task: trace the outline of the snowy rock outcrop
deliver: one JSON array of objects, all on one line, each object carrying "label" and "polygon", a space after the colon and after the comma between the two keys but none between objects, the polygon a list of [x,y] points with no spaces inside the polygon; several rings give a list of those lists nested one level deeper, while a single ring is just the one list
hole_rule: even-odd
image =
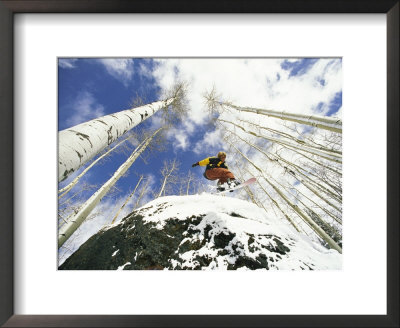
[{"label": "snowy rock outcrop", "polygon": [[205,194],[201,195],[161,197],[132,212],[117,224],[108,226],[93,236],[59,267],[60,269],[73,270],[143,270],[147,269],[190,270],[234,270],[238,269],[245,270],[265,269],[270,270],[334,270],[341,269],[342,255],[335,250],[329,250],[301,235],[286,222],[267,213],[253,204],[239,199],[214,195]]}]

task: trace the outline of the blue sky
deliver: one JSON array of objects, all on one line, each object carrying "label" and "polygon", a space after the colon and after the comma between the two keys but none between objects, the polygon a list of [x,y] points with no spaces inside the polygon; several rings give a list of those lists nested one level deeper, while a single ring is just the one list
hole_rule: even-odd
[{"label": "blue sky", "polygon": [[307,73],[307,71],[319,60],[315,58],[304,58],[294,61],[284,60],[281,65],[281,66],[284,70],[289,71],[289,75],[290,77],[295,76],[299,76]]},{"label": "blue sky", "polygon": [[[179,173],[183,178],[190,171],[197,176],[198,181],[207,182],[202,176],[203,168],[191,168],[191,164],[209,156],[214,156],[219,150],[226,150],[218,132],[210,129],[205,123],[207,115],[204,105],[203,93],[215,86],[222,97],[239,105],[314,114],[340,116],[342,105],[341,72],[341,59],[318,59],[314,58],[302,59],[194,59],[109,58],[61,59],[58,66],[58,131],[62,130],[95,118],[130,108],[131,101],[138,93],[146,103],[159,100],[163,91],[168,90],[177,79],[190,82],[188,97],[190,113],[187,119],[169,133],[166,150],[162,152],[154,152],[146,162],[141,159],[137,160],[128,171],[129,175],[120,179],[117,184],[120,199],[126,197],[135,186],[139,175],[151,176],[153,193],[159,190],[161,177],[160,172],[164,161],[176,158],[181,163]],[[110,158],[92,168],[85,177],[85,181],[100,187],[127,158],[130,153],[114,153]],[[152,131],[161,122],[158,113],[139,126]],[[74,175],[60,184],[60,188],[70,182]],[[94,190],[82,196],[88,198]],[[228,152],[228,166],[231,159]],[[114,193],[112,201],[117,197]]]}]

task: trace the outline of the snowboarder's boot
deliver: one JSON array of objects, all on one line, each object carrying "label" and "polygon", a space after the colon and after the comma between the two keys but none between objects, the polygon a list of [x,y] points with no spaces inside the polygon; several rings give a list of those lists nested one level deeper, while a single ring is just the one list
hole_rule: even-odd
[{"label": "snowboarder's boot", "polygon": [[218,181],[217,186],[217,191],[221,192],[226,190],[225,189],[225,188],[223,183],[219,183]]},{"label": "snowboarder's boot", "polygon": [[238,180],[234,179],[228,179],[228,183],[227,181],[229,188],[233,188],[239,185],[241,183]]}]

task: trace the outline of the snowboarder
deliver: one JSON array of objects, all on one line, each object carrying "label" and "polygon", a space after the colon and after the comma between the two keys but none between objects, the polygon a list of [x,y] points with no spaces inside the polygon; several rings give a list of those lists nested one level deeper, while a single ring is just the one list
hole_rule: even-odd
[{"label": "snowboarder", "polygon": [[224,184],[227,183],[227,188],[232,188],[240,184],[240,182],[236,180],[234,176],[227,166],[225,162],[226,156],[226,152],[219,152],[216,157],[209,157],[192,165],[192,167],[201,166],[206,166],[206,169],[203,175],[206,179],[211,180],[217,180],[218,178],[217,189],[219,191],[224,191],[225,189]]}]

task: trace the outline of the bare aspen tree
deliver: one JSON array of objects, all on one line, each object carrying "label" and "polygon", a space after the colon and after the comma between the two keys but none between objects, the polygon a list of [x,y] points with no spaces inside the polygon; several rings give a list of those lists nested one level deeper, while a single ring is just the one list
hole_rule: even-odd
[{"label": "bare aspen tree", "polygon": [[308,223],[319,236],[332,248],[336,250],[340,253],[343,252],[341,248],[333,239],[306,214],[296,205],[292,203],[285,194],[281,191],[264,175],[263,170],[256,165],[245,155],[234,145],[231,142],[230,144],[237,152],[239,154],[251,164],[255,169],[259,171],[263,178],[274,190],[301,218]]},{"label": "bare aspen tree", "polygon": [[71,173],[75,171],[117,139],[158,111],[162,109],[164,124],[169,125],[180,120],[187,113],[186,102],[186,83],[180,82],[167,92],[165,100],[158,101],[153,103],[104,116],[72,127],[59,132],[59,159],[58,178],[59,182],[65,180]]},{"label": "bare aspen tree", "polygon": [[161,173],[163,177],[161,185],[160,190],[156,198],[161,197],[164,193],[164,196],[168,185],[169,184],[173,184],[177,182],[178,180],[178,176],[177,178],[176,173],[179,168],[180,163],[175,159],[171,161],[164,161],[164,164],[162,170],[161,168]]},{"label": "bare aspen tree", "polygon": [[[298,177],[293,171],[286,168],[287,167],[281,166],[286,169],[284,170],[287,172],[298,181],[302,183],[307,189],[311,191],[311,192],[333,208],[339,212],[341,212],[341,210],[335,205],[326,197],[321,194],[321,192],[324,192],[328,197],[332,198],[341,205],[341,199],[342,199],[341,195],[336,195],[319,184],[317,184],[312,180],[308,177],[303,174],[301,174],[302,176],[307,178],[307,181]],[[294,169],[299,173],[300,173],[295,167]],[[315,190],[318,189],[320,190]]]},{"label": "bare aspen tree", "polygon": [[126,110],[98,118],[75,126],[59,132],[59,181],[62,181],[113,142],[134,127],[149,117],[162,108],[171,105],[175,99],[171,98],[170,99],[159,101],[143,106]]},{"label": "bare aspen tree", "polygon": [[[342,200],[341,189],[339,189],[328,180],[323,178],[323,176],[314,173],[310,171],[315,169],[310,167],[310,170],[306,170],[305,165],[301,164],[298,165],[285,159],[281,156],[276,153],[272,155],[275,157],[276,162],[280,164],[283,169],[287,170],[291,169],[291,175],[295,174],[294,170],[300,175],[319,185],[321,188],[325,188],[321,184],[325,184],[330,188],[326,188],[326,191],[334,195],[334,197],[338,197],[340,201]],[[287,166],[279,162],[281,161],[284,162]],[[313,180],[311,177],[315,178],[317,180]]]},{"label": "bare aspen tree", "polygon": [[[275,206],[288,221],[299,233],[300,231],[300,230],[293,220],[290,217],[287,213],[285,213],[281,207],[265,188],[263,186],[260,182],[259,179],[261,177],[260,175],[257,179],[257,183],[259,187],[263,192],[263,194],[267,195],[267,196],[273,205],[271,207],[277,217],[273,204]],[[259,201],[260,207],[264,208],[264,209],[268,214],[268,210],[265,207],[263,203],[264,202]],[[249,170],[246,170],[252,177],[253,175]],[[252,192],[253,196],[255,195]]]},{"label": "bare aspen tree", "polygon": [[328,117],[324,116],[310,115],[291,113],[284,111],[279,111],[264,109],[260,109],[248,107],[242,107],[236,106],[232,104],[224,103],[224,105],[231,107],[241,112],[247,112],[259,114],[271,117],[278,119],[285,120],[306,125],[308,125],[322,129],[331,131],[339,133],[342,133],[342,121],[338,118]]},{"label": "bare aspen tree", "polygon": [[[327,189],[320,185],[317,188],[315,184],[309,183],[313,181],[303,174],[303,176],[307,178],[307,181],[298,177],[295,173],[295,172],[291,170],[286,167],[282,166],[285,170],[285,172],[289,173],[290,175],[298,181],[302,183],[306,188],[323,201],[330,206],[339,212],[341,212],[341,210],[328,199],[328,198],[321,194],[321,192],[324,192],[328,197],[332,198],[341,205],[341,195],[335,195],[331,193],[333,192],[327,192]],[[300,173],[297,169],[293,168],[299,173]],[[320,190],[315,190],[318,189]]]},{"label": "bare aspen tree", "polygon": [[73,194],[68,198],[61,201],[60,200],[58,206],[60,211],[61,210],[62,210],[70,205],[71,205],[75,198],[76,198],[86,191],[96,188],[96,186],[94,185],[90,185],[86,183],[84,183],[80,189]]},{"label": "bare aspen tree", "polygon": [[168,110],[165,106],[162,112],[162,118],[165,125],[173,126],[180,122],[186,116],[188,112],[188,108],[187,91],[189,87],[189,83],[185,81],[178,81],[173,85],[171,89],[165,91],[162,97],[165,99],[174,99],[173,104],[173,110]]},{"label": "bare aspen tree", "polygon": [[181,182],[179,185],[179,193],[178,191],[179,196],[183,196],[184,194],[183,190],[184,188],[183,184]]},{"label": "bare aspen tree", "polygon": [[59,201],[58,210],[59,226],[61,226],[66,223],[67,223],[70,218],[77,213],[80,207],[84,203],[79,198],[85,193],[98,187],[95,185],[91,185],[85,182],[82,185],[80,189],[76,192],[66,199],[63,199],[63,202]]},{"label": "bare aspen tree", "polygon": [[296,224],[295,224],[294,220],[292,220],[288,214],[283,211],[283,210],[276,200],[264,189],[265,194],[268,196],[271,201],[278,209],[282,214],[299,233],[300,231],[300,230]]},{"label": "bare aspen tree", "polygon": [[195,193],[199,194],[203,192],[206,192],[207,190],[207,185],[201,181],[197,181],[197,183],[196,183],[194,188],[195,192]]},{"label": "bare aspen tree", "polygon": [[[258,176],[257,179],[257,183],[259,187],[263,192],[263,194],[267,195],[269,199],[273,205],[271,207],[275,214],[275,216],[277,216],[273,204],[299,233],[301,231],[300,230],[294,222],[289,216],[287,213],[285,213],[276,201],[270,194],[263,186],[260,182],[259,178],[262,176]],[[249,190],[251,189],[247,187],[246,193],[247,191],[249,195],[249,196],[253,201],[256,204],[260,207],[262,207],[265,211],[265,212],[269,213],[267,209],[265,208],[264,203],[265,202],[260,201],[255,197],[254,193]],[[247,172],[250,176],[254,176],[255,175],[248,170],[246,170]]]},{"label": "bare aspen tree", "polygon": [[[323,183],[328,185],[324,186],[319,182],[311,177],[318,179],[320,178],[311,172],[307,171],[304,168],[286,160],[280,156],[276,154],[271,154],[275,159],[276,162],[288,173],[298,181],[304,184],[308,183],[314,187],[339,203],[343,200],[341,194],[336,191],[336,189],[329,189],[333,186],[326,181],[322,180],[320,181]],[[279,162],[281,161],[284,162],[287,166]],[[305,171],[305,173],[301,172]]]},{"label": "bare aspen tree", "polygon": [[134,189],[126,199],[124,203],[117,212],[114,217],[111,223],[111,224],[115,224],[114,223],[118,217],[118,216],[135,193],[137,189],[143,178],[143,175],[141,175],[138,182],[137,183]]},{"label": "bare aspen tree", "polygon": [[[309,144],[287,133],[265,127],[255,126],[260,130],[266,130],[282,137],[280,140],[275,137],[270,135],[261,134],[261,132],[257,132],[251,131],[238,124],[231,121],[225,120],[221,118],[218,118],[219,121],[230,124],[241,129],[246,132],[250,134],[259,138],[263,138],[272,142],[279,142],[290,147],[303,150],[309,150],[312,154],[319,155],[323,155],[330,156],[334,158],[341,159],[341,152],[336,150],[327,148],[322,146],[317,146]],[[238,119],[238,122],[243,122],[249,125],[256,125],[250,122]]]},{"label": "bare aspen tree", "polygon": [[270,194],[262,185],[258,179],[257,182],[259,186],[263,191],[265,195],[267,195],[270,200],[275,206],[282,214],[295,229],[299,232],[300,232],[300,230],[293,220],[290,217],[287,213],[285,213],[281,207],[277,202]]},{"label": "bare aspen tree", "polygon": [[342,196],[334,193],[330,190],[317,182],[313,180],[309,177],[303,174],[298,170],[295,167],[296,172],[289,170],[287,170],[291,172],[290,173],[295,179],[303,184],[307,184],[307,183],[320,192],[324,193],[327,197],[333,199],[337,202],[341,204],[342,200]]},{"label": "bare aspen tree", "polygon": [[128,159],[118,169],[109,180],[86,201],[80,209],[78,213],[66,224],[59,230],[58,243],[60,248],[64,243],[84,221],[94,208],[107,193],[110,189],[118,180],[129,168],[133,163],[147,147],[153,139],[163,128],[163,127],[155,131],[152,136],[148,137],[141,145],[140,149],[136,149]]},{"label": "bare aspen tree", "polygon": [[[317,164],[322,168],[325,169],[329,170],[341,176],[340,172],[328,166],[327,165],[317,161],[296,150],[292,148],[286,148],[293,152]],[[259,148],[240,137],[238,134],[227,128],[227,127],[220,123],[221,126],[227,131],[234,134],[238,137],[243,141],[244,141],[261,152],[265,155],[271,160],[273,159],[270,157],[274,157],[278,156],[278,155],[270,153],[270,155],[263,151]],[[254,136],[257,137],[257,135],[250,133],[249,134]],[[223,120],[217,119],[217,123],[218,122]],[[240,128],[246,132],[248,132],[241,127]]]},{"label": "bare aspen tree", "polygon": [[296,193],[300,194],[301,196],[305,198],[312,203],[321,210],[323,211],[334,220],[338,223],[341,224],[342,224],[342,220],[334,214],[327,210],[328,209],[324,206],[322,206],[314,201],[309,197],[303,193],[299,190],[290,186],[287,187],[292,190]]},{"label": "bare aspen tree", "polygon": [[217,94],[215,87],[213,87],[210,92],[205,92],[204,97],[206,100],[206,104],[209,109],[213,111],[218,111],[218,107],[219,108],[224,106],[232,108],[240,112],[248,112],[263,115],[274,118],[311,126],[326,130],[333,131],[338,133],[342,133],[342,121],[338,118],[322,116],[292,113],[285,111],[279,111],[267,109],[261,109],[249,107],[243,107],[237,106],[227,101],[220,101],[221,96]]},{"label": "bare aspen tree", "polygon": [[332,203],[332,202],[322,195],[321,194],[321,193],[316,190],[306,182],[303,181],[303,185],[314,194],[327,204],[329,205],[336,210],[336,211],[341,212],[341,209],[336,205]]},{"label": "bare aspen tree", "polygon": [[189,170],[185,180],[184,180],[186,183],[186,195],[189,195],[189,191],[191,186],[191,182],[194,181],[195,175]]},{"label": "bare aspen tree", "polygon": [[[248,186],[244,188],[243,188],[247,195],[248,195],[248,199],[249,199],[255,204],[259,207],[264,209],[267,213],[268,212],[267,210],[261,202],[259,202],[257,198]],[[235,173],[236,178],[240,181],[244,181],[248,180],[243,176],[245,176],[242,170],[239,166],[239,162],[237,159],[235,162],[235,166],[233,171],[237,173]]]},{"label": "bare aspen tree", "polygon": [[[260,125],[243,119],[237,118],[236,120],[241,123],[245,124],[259,130],[264,130],[275,135],[280,136],[284,138],[295,142],[300,145],[315,149],[324,151],[330,153],[328,152],[339,154],[341,155],[343,153],[341,151],[333,148],[329,148],[321,144],[315,142],[312,138],[303,136],[297,130],[296,132],[298,135],[303,137],[303,140],[288,133]],[[308,144],[305,140],[312,142]],[[234,124],[233,122],[227,121],[226,122]],[[284,127],[288,128],[287,126]]]},{"label": "bare aspen tree", "polygon": [[[321,146],[315,147],[315,151],[311,150],[313,148],[297,147],[292,144],[283,142],[280,140],[278,141],[276,138],[271,141],[279,142],[293,151],[300,154],[305,157],[309,158],[303,151],[309,152],[316,156],[321,156],[326,159],[341,164],[341,152],[335,149]],[[216,114],[220,114],[226,110],[229,110],[229,107],[225,106],[229,102],[222,103],[218,101],[222,96],[216,94],[215,88],[213,88],[210,93],[206,93],[204,96],[211,115],[214,119]],[[327,167],[327,165],[317,161],[312,160],[317,164]],[[248,133],[255,134],[250,131],[244,129],[236,124],[240,128]],[[334,172],[338,172],[336,170],[328,166],[328,169]],[[284,136],[289,137],[289,135],[285,133],[281,133],[281,135],[286,135]],[[233,122],[225,121],[231,124],[235,124]],[[306,144],[305,144],[305,146],[311,146]],[[276,129],[271,131],[277,131]],[[295,139],[299,140],[298,138]]]},{"label": "bare aspen tree", "polygon": [[[284,216],[298,231],[303,230],[306,235],[307,226],[330,247],[341,252],[341,245],[337,245],[338,237],[337,233],[333,233],[324,220],[325,211],[331,214],[328,218],[336,217],[336,222],[342,221],[327,210],[325,206],[321,205],[322,201],[332,207],[332,212],[341,213],[340,206],[342,198],[341,191],[341,165],[342,161],[341,142],[341,119],[312,115],[306,115],[247,107],[240,107],[226,101],[221,101],[222,97],[213,88],[209,93],[205,94],[206,104],[209,110],[210,120],[222,127],[225,134],[224,139],[248,164],[258,172],[258,188],[264,191],[259,195],[266,195],[272,203],[272,209],[277,208]],[[285,182],[291,189],[296,190],[295,185],[313,196],[318,202],[321,217],[305,202],[308,198],[303,199],[293,194],[283,186]],[[261,125],[260,122],[269,122],[260,115],[282,120],[284,130],[280,130]],[[263,154],[269,161],[268,167],[281,170],[281,176],[278,180],[274,178],[264,170],[267,166],[262,161],[258,154]],[[293,216],[301,218],[300,224],[294,223]],[[286,126],[287,122],[292,122],[293,129]],[[302,134],[297,130],[297,126],[302,126]],[[308,125],[315,128],[312,129],[303,126]],[[252,201],[261,203],[257,198]],[[249,116],[245,113],[257,114]],[[273,190],[272,195],[267,189]],[[313,201],[311,206],[318,203]],[[244,152],[238,148],[245,148]],[[249,153],[249,157],[243,153]],[[257,125],[257,115],[259,116]]]},{"label": "bare aspen tree", "polygon": [[295,133],[296,136],[303,139],[313,145],[322,149],[326,149],[333,152],[337,152],[341,154],[342,144],[342,134],[330,131],[322,130],[316,128],[306,132],[299,131],[297,124],[287,124],[287,122],[283,122],[283,126],[290,131]]},{"label": "bare aspen tree", "polygon": [[316,160],[299,151],[298,151],[295,149],[289,149],[293,152],[316,164],[332,172],[341,176],[342,176],[342,172],[336,167],[329,166],[329,165],[318,160]]},{"label": "bare aspen tree", "polygon": [[258,109],[249,107],[245,108],[229,104],[229,106],[243,112],[248,112],[255,113],[272,117],[279,119],[286,120],[323,129],[339,133],[342,133],[342,123],[339,118],[335,118],[323,116],[298,114],[281,111],[277,111],[265,109]]},{"label": "bare aspen tree", "polygon": [[256,198],[254,194],[250,189],[249,187],[245,187],[244,189],[247,194],[249,199],[255,204],[259,207],[262,207],[267,213],[267,211],[263,204],[259,202]]},{"label": "bare aspen tree", "polygon": [[129,140],[134,136],[132,135],[125,139],[120,142],[95,160],[76,177],[73,181],[63,188],[58,191],[59,195],[59,199],[65,196],[79,181],[92,167],[106,157],[110,155],[110,154],[124,143]]},{"label": "bare aspen tree", "polygon": [[149,179],[146,179],[146,181],[144,185],[143,185],[141,189],[138,197],[137,197],[135,205],[133,206],[133,210],[137,209],[139,207],[140,203],[144,196],[148,191],[148,186],[150,182]]},{"label": "bare aspen tree", "polygon": [[[253,203],[259,207],[264,209],[267,213],[267,210],[261,202],[259,202],[257,198],[248,186],[246,187],[243,188],[243,189],[246,193],[248,197],[251,201]],[[246,181],[242,174],[236,174],[237,179],[241,180],[242,181]],[[237,168],[235,171],[238,172]]]},{"label": "bare aspen tree", "polygon": [[276,138],[271,137],[257,134],[257,133],[251,131],[247,131],[241,126],[231,122],[222,119],[218,119],[219,121],[229,123],[234,125],[242,130],[247,133],[252,135],[278,144],[290,149],[296,149],[299,151],[306,152],[313,155],[318,156],[327,160],[332,161],[336,163],[342,163],[342,158],[340,154],[334,153],[329,153],[325,151],[317,149],[309,148],[305,145],[299,146],[286,141],[280,140]]},{"label": "bare aspen tree", "polygon": [[335,172],[324,166],[316,166],[311,163],[307,161],[305,161],[303,167],[313,171],[319,178],[321,180],[328,184],[335,190],[339,193],[341,194],[342,192],[342,182],[341,178],[342,176],[341,172]]},{"label": "bare aspen tree", "polygon": [[[316,223],[321,226],[322,229],[329,234],[330,229],[325,228],[327,227],[328,223],[324,220],[310,207],[303,202],[299,197],[294,194],[290,192],[288,192],[288,194],[293,196],[298,202],[302,204],[305,209],[305,210],[307,213],[311,213],[312,212],[315,219],[316,217],[317,221]],[[281,187],[287,191],[288,191],[288,188],[286,187],[281,183],[275,179],[272,178],[274,181],[276,183],[281,186]],[[330,236],[333,238],[331,234]]]},{"label": "bare aspen tree", "polygon": [[[322,186],[316,187],[315,184],[311,186],[310,182],[308,182],[303,179],[302,179],[295,175],[293,171],[289,170],[288,170],[292,175],[295,178],[300,182],[302,183],[311,191],[326,202],[328,204],[337,210],[339,210],[337,206],[336,206],[330,201],[319,192],[315,189],[321,189],[320,191],[326,193],[324,192],[328,192],[329,196],[333,198],[336,201],[340,203],[341,201],[341,196],[339,197],[340,199],[335,195],[330,192],[326,191],[328,190]],[[263,154],[271,161],[274,159],[270,158],[274,156],[272,153],[268,154],[257,146],[247,141],[236,134],[235,134],[237,138],[238,138],[243,141],[251,147]],[[224,127],[227,132],[234,133],[228,129]],[[308,181],[312,181],[309,177],[305,176],[306,177]],[[285,168],[284,166],[281,167]],[[278,162],[280,165],[279,161]]]}]

